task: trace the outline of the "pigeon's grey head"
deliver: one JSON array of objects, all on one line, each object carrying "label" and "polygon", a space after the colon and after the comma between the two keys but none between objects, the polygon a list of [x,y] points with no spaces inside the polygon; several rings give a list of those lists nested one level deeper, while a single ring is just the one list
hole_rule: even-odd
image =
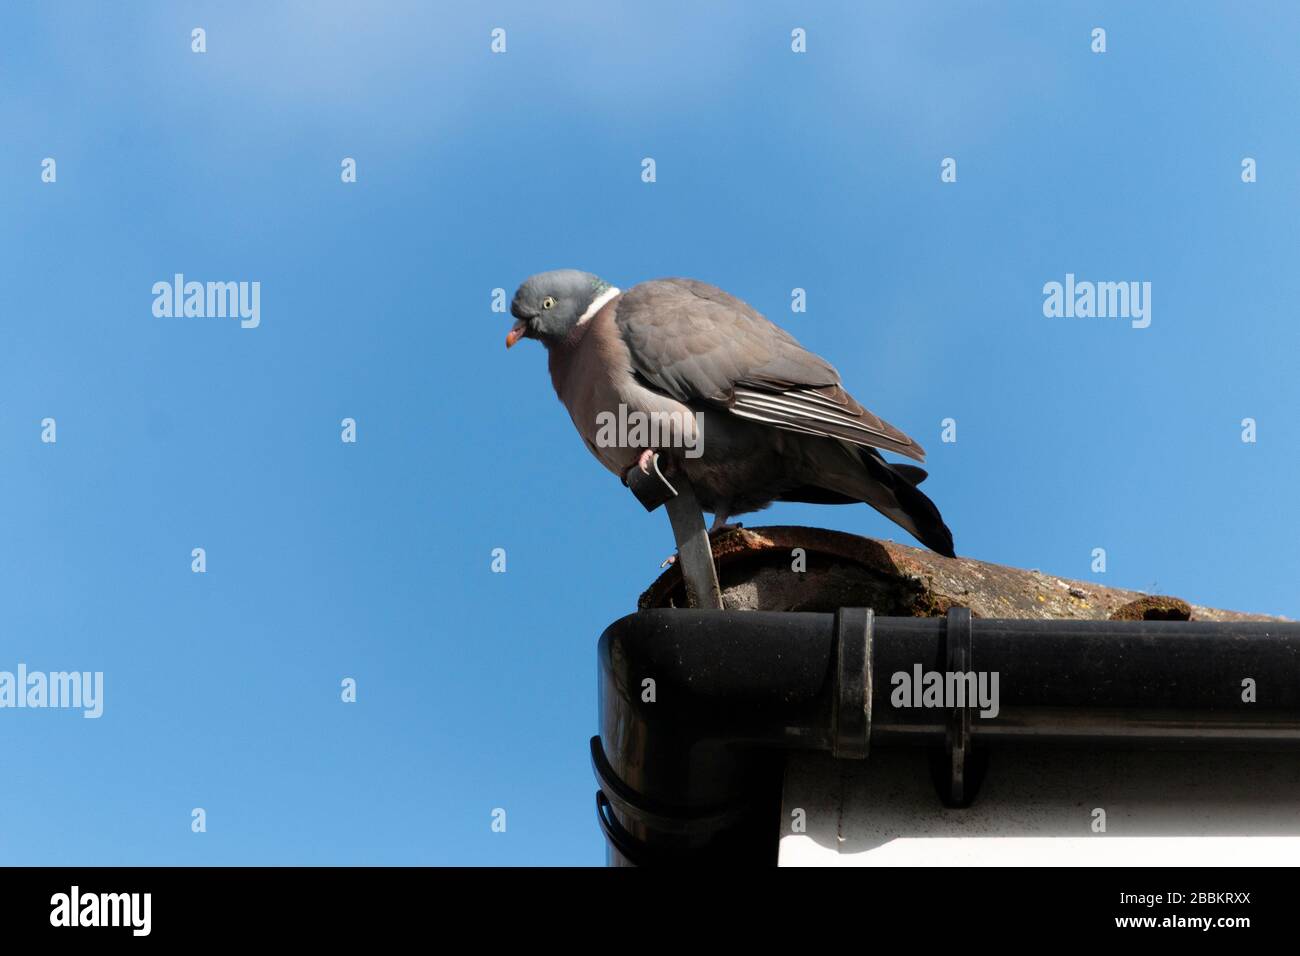
[{"label": "pigeon's grey head", "polygon": [[507,349],[524,337],[537,339],[548,345],[563,340],[574,327],[594,315],[593,306],[617,290],[593,274],[571,269],[562,269],[537,274],[530,277],[517,289],[510,311],[517,321],[506,337]]}]

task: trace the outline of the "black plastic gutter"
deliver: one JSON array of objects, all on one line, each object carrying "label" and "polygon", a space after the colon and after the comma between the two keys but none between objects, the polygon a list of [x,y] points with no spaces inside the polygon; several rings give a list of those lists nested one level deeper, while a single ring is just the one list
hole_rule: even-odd
[{"label": "black plastic gutter", "polygon": [[[962,806],[973,798],[988,750],[1004,742],[1166,748],[1300,749],[1300,623],[971,619],[967,609],[953,609],[946,618],[876,618],[866,609],[844,608],[834,614],[748,611],[645,610],[613,622],[599,640],[600,735],[592,739],[592,761],[600,784],[596,805],[612,864],[773,863],[776,857],[783,767],[789,751],[823,751],[844,759],[866,759],[874,746],[929,747],[941,801]],[[981,706],[894,706],[895,675],[927,672],[997,674],[997,716],[980,716]]]}]

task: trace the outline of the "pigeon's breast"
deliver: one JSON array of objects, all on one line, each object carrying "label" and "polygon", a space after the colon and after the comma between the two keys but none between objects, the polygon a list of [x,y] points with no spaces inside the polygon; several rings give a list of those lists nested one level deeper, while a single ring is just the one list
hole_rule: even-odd
[{"label": "pigeon's breast", "polygon": [[[630,354],[612,319],[617,300],[613,301],[582,327],[582,333],[574,342],[552,348],[549,363],[553,385],[580,435],[595,457],[611,471],[621,476],[647,447],[665,447],[669,442],[646,440],[655,437],[693,442],[694,417],[686,406],[643,385],[633,374]],[[675,436],[674,429],[686,430]]]}]

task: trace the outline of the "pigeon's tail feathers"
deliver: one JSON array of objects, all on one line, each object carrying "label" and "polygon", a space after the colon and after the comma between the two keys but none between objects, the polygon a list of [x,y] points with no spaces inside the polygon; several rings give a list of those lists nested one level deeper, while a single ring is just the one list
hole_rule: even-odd
[{"label": "pigeon's tail feathers", "polygon": [[922,468],[910,465],[896,463],[889,465],[895,473],[900,475],[915,486],[920,484],[928,477],[928,473]]},{"label": "pigeon's tail feathers", "polygon": [[874,486],[862,499],[905,529],[928,548],[946,557],[955,557],[953,538],[934,503],[915,486],[927,475],[922,469],[911,466],[888,463],[871,449],[863,449],[860,457],[865,466],[870,484]]},{"label": "pigeon's tail feathers", "polygon": [[868,504],[907,531],[925,546],[944,556],[955,557],[952,535],[934,503],[915,485],[927,475],[918,467],[887,462],[876,449],[864,447],[847,442],[808,438],[799,442],[798,453],[804,464],[801,476],[808,483],[783,495],[783,499],[821,503],[862,502]]},{"label": "pigeon's tail feathers", "polygon": [[860,446],[844,440],[829,440],[819,437],[802,437],[787,441],[781,448],[785,460],[794,467],[787,477],[793,480],[775,497],[781,500],[828,504],[866,503],[906,530],[925,546],[946,557],[955,557],[952,535],[935,505],[916,485],[926,477],[926,472],[917,466],[888,463],[876,449]]}]

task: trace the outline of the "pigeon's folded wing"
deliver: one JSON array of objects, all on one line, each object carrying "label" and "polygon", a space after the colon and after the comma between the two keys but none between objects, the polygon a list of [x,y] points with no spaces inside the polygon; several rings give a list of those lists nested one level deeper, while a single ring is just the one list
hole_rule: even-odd
[{"label": "pigeon's folded wing", "polygon": [[706,402],[726,409],[735,415],[782,429],[833,438],[892,451],[923,462],[925,452],[910,437],[862,407],[842,388],[838,374],[829,363],[804,349],[793,337],[738,299],[706,283],[685,279],[664,279],[638,284],[619,299],[615,321],[632,357],[633,371],[648,384],[682,402]]}]

